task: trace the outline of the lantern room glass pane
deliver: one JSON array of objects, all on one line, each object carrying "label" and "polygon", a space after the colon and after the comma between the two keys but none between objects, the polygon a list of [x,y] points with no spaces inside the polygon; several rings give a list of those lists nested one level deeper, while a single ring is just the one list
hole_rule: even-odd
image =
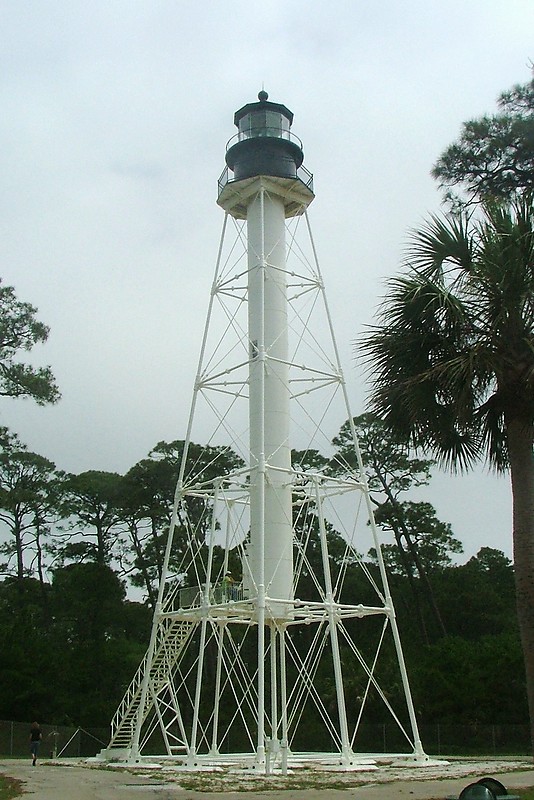
[{"label": "lantern room glass pane", "polygon": [[258,137],[271,137],[288,138],[289,126],[289,119],[277,111],[262,109],[256,109],[242,117],[239,121],[239,138],[242,139]]},{"label": "lantern room glass pane", "polygon": [[281,137],[282,133],[282,116],[279,112],[271,111],[266,111],[265,118],[266,116],[266,135],[276,137]]}]

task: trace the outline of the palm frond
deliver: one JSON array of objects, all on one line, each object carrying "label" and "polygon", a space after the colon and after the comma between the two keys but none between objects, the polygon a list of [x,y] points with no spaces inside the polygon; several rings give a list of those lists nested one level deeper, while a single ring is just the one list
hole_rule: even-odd
[{"label": "palm frond", "polygon": [[411,241],[407,249],[404,264],[410,268],[422,272],[429,277],[434,275],[437,279],[442,280],[447,271],[446,267],[463,270],[470,272],[472,268],[474,256],[474,243],[473,238],[469,231],[469,216],[462,214],[450,214],[445,216],[432,215],[426,225],[420,229],[412,232]]},{"label": "palm frond", "polygon": [[356,343],[373,384],[371,402],[373,410],[393,429],[413,444],[424,444],[438,460],[452,468],[465,469],[484,454],[497,470],[506,466],[505,411],[513,407],[513,411],[534,418],[534,213],[532,201],[524,199],[512,208],[489,202],[482,217],[470,219],[464,215],[431,218],[428,224],[414,235],[405,272],[390,279],[387,294],[379,310],[378,324]]}]

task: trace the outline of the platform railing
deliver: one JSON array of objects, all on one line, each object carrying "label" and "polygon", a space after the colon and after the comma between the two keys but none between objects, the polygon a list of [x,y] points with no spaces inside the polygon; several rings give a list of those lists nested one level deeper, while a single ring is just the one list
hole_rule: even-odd
[{"label": "platform railing", "polygon": [[[210,587],[209,594],[209,603],[212,605],[219,605],[223,603],[241,601],[247,599],[246,594],[248,593],[244,589],[242,583],[234,583],[229,585],[224,582],[219,582]],[[180,590],[179,595],[179,607],[182,609],[198,607],[202,605],[204,594],[204,588],[194,587],[185,587]]]},{"label": "platform railing", "polygon": [[[313,174],[302,165],[296,169],[296,179],[301,181],[312,193],[313,191]],[[219,198],[225,187],[229,184],[236,182],[233,176],[233,173],[227,166],[223,171],[218,181],[218,196]]]},{"label": "platform railing", "polygon": [[229,139],[226,146],[227,151],[237,143],[246,140],[256,138],[271,138],[282,139],[293,142],[302,150],[303,146],[301,139],[288,129],[283,129],[278,126],[255,126],[257,127],[247,128],[240,131]]}]

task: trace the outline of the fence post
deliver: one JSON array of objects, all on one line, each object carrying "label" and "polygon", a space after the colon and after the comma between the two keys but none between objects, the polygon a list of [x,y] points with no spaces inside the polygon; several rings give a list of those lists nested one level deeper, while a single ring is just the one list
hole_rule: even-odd
[{"label": "fence post", "polygon": [[12,758],[13,754],[14,736],[14,723],[15,722],[11,721],[10,726],[10,755]]}]

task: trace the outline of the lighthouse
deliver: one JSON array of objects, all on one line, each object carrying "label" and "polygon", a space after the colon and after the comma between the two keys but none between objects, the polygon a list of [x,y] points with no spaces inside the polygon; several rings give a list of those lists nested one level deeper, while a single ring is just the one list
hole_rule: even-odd
[{"label": "lighthouse", "polygon": [[[224,214],[190,409],[181,448],[180,463],[148,649],[111,722],[111,738],[100,758],[142,766],[148,758],[186,770],[224,766],[265,773],[306,765],[348,770],[373,768],[377,746],[366,723],[369,710],[382,703],[381,719],[388,718],[400,746],[388,756],[416,765],[428,764],[420,738],[392,599],[332,321],[308,213],[314,194],[312,175],[304,165],[303,143],[292,131],[293,113],[262,90],[257,100],[241,107],[233,116],[237,132],[227,143],[224,170],[218,182],[217,201]],[[396,706],[380,675],[384,652],[390,659],[383,674],[394,677]],[[374,552],[373,564],[364,554]]]}]

